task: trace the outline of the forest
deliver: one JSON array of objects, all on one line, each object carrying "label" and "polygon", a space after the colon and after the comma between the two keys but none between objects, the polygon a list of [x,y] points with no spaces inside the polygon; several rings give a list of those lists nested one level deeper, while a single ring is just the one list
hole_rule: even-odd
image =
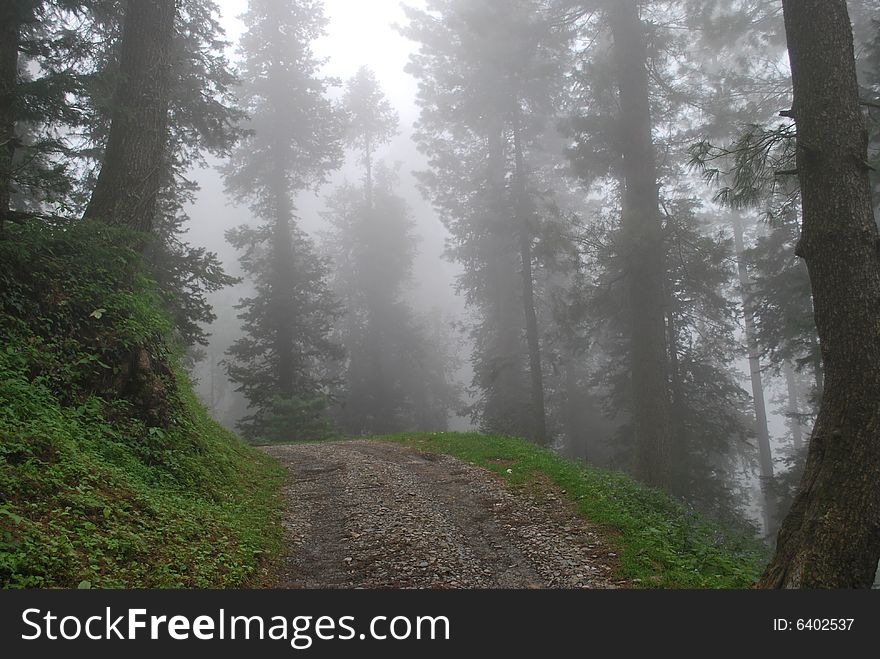
[{"label": "forest", "polygon": [[[7,588],[427,587],[433,588],[530,587],[540,574],[544,587],[871,588],[880,562],[880,92],[880,0],[309,0],[4,0],[0,6],[0,583]],[[476,559],[460,566],[440,533],[456,523]],[[464,507],[497,507],[491,528]],[[493,567],[524,561],[523,573]],[[499,535],[505,523],[526,540]],[[357,498],[358,513],[336,513]]]}]

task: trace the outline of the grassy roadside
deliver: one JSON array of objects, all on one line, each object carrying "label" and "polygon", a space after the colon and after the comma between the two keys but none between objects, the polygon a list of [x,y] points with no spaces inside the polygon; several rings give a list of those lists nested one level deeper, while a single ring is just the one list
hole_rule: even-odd
[{"label": "grassy roadside", "polygon": [[[170,340],[171,326],[129,236],[86,221],[70,226],[12,226],[0,243],[0,587],[215,588],[260,585],[266,561],[279,554],[282,542],[280,487],[285,476],[281,466],[213,423],[195,398]],[[565,490],[584,516],[609,528],[621,556],[621,576],[655,587],[734,587],[750,585],[765,558],[760,546],[692,514],[660,493],[640,486],[624,476],[591,469],[563,460],[524,441],[479,435],[435,434],[385,438],[424,450],[448,453],[493,470],[516,486],[527,486],[541,476]],[[501,467],[492,460],[510,461]]]},{"label": "grassy roadside", "polygon": [[758,542],[721,526],[690,511],[660,491],[644,487],[624,475],[600,470],[566,460],[523,440],[474,434],[434,433],[430,434],[410,434],[373,438],[404,444],[422,451],[448,454],[493,471],[516,487],[527,487],[541,477],[550,478],[576,505],[579,513],[593,522],[608,528],[610,541],[617,545],[620,557],[619,577],[634,579],[639,586],[667,588],[741,588],[750,586],[758,576],[767,558],[767,550]]},{"label": "grassy roadside", "polygon": [[104,416],[105,403],[94,399],[74,408],[61,406],[40,386],[12,377],[0,358],[0,564],[0,587],[184,588],[218,588],[244,586],[259,582],[261,562],[280,550],[281,537],[279,488],[285,474],[273,460],[254,450],[214,423],[194,400],[187,400],[181,426],[161,437],[164,456],[145,457],[137,445],[150,432],[134,423],[111,426]]},{"label": "grassy roadside", "polygon": [[[160,308],[154,284],[143,274],[138,254],[126,246],[129,241],[100,225],[81,223],[71,227],[12,227],[0,244],[0,565],[0,587],[13,588],[225,588],[260,584],[262,565],[280,550],[282,540],[280,487],[285,475],[281,466],[213,422],[195,398],[169,336],[170,323]],[[133,369],[134,354],[143,363],[137,378],[125,376]]]}]

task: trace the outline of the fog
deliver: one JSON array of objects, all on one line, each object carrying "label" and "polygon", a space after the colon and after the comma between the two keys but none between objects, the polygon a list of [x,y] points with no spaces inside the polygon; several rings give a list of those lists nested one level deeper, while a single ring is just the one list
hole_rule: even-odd
[{"label": "fog", "polygon": [[[73,509],[56,496],[96,460],[94,487],[110,472],[164,488],[165,479],[208,497],[206,511],[250,517],[220,525],[263,536],[267,511],[238,509],[249,480],[265,503],[281,484],[271,472],[284,464],[293,480],[310,471],[309,459],[354,471],[387,455],[408,465],[374,495],[396,499],[405,471],[431,483],[421,502],[460,496],[432,481],[455,462],[428,459],[429,451],[464,458],[515,482],[547,478],[594,523],[620,525],[623,557],[634,550],[647,569],[677,572],[685,584],[728,585],[754,582],[765,550],[775,552],[759,583],[770,588],[867,586],[880,559],[876,532],[880,377],[880,224],[880,0],[17,0],[0,4],[0,328],[6,342],[0,363],[6,399],[0,423],[17,491],[28,492],[31,462],[57,465],[63,475],[41,500],[58,511]],[[55,520],[16,494],[8,517],[15,558],[14,584],[124,584],[85,554],[115,555],[91,545],[75,556],[91,570],[45,581],[26,555]],[[113,527],[129,486],[108,486],[91,505]],[[256,549],[234,579],[254,568]]]},{"label": "fog", "polygon": [[[199,394],[217,419],[256,442],[425,431],[470,430],[526,437],[573,458],[628,472],[683,499],[688,504],[772,537],[794,491],[823,382],[805,271],[794,255],[799,198],[792,177],[777,177],[793,160],[791,122],[778,114],[792,103],[780,9],[773,3],[648,2],[635,16],[622,9],[599,11],[589,3],[436,0],[421,2],[325,0],[325,23],[296,31],[321,11],[321,2],[292,3],[300,19],[285,23],[284,4],[223,0],[219,5],[231,63],[241,79],[242,127],[250,133],[228,154],[212,155],[188,174],[200,188],[186,208],[189,243],[217,253],[226,271],[242,281],[209,294],[215,316],[207,346],[192,355]],[[266,337],[261,305],[270,305],[279,280],[313,258],[326,260],[328,269],[296,284],[318,287],[282,304],[292,324],[324,294],[325,332],[311,336],[289,335],[302,352],[278,358],[278,337]],[[319,92],[290,89],[274,100],[270,80],[284,80],[253,49],[285,49],[306,48],[287,63],[320,86]],[[302,164],[281,166],[293,209],[279,209],[277,193],[257,172],[285,139]],[[282,263],[269,235],[283,226],[294,237],[290,263]],[[383,102],[397,118],[386,140],[376,113]],[[869,18],[869,2],[852,7],[857,27]],[[356,75],[375,87],[359,98],[353,86]],[[297,117],[296,93],[315,114]],[[331,135],[340,107],[350,123]],[[867,53],[859,60],[864,76],[875,74]],[[734,225],[744,227],[743,245],[735,246]],[[371,110],[357,110],[357,99],[370,97]],[[278,43],[271,42],[275,21],[283,22]],[[304,133],[326,136],[310,147]],[[640,44],[640,26],[648,26],[649,41]],[[287,127],[273,114],[292,113]]]},{"label": "fog", "polygon": [[[449,327],[460,322],[465,313],[464,301],[455,292],[455,279],[461,269],[443,255],[448,234],[428,201],[417,189],[413,171],[426,168],[426,159],[417,149],[411,135],[419,112],[415,102],[417,81],[403,70],[416,45],[400,34],[397,28],[405,19],[401,3],[396,0],[377,0],[367,3],[354,3],[347,0],[331,0],[323,4],[328,23],[326,34],[315,41],[314,48],[318,57],[325,59],[322,73],[341,82],[353,76],[364,65],[373,71],[385,95],[400,115],[399,133],[375,155],[394,166],[400,179],[398,193],[406,200],[415,223],[419,244],[407,297],[415,309],[425,313],[439,313]],[[248,208],[230,202],[225,195],[222,176],[216,169],[223,161],[209,157],[207,167],[198,167],[189,174],[200,187],[197,197],[185,208],[190,220],[186,225],[189,241],[218,254],[230,275],[241,276],[237,256],[225,238],[225,233],[249,218]],[[239,285],[219,292],[209,298],[218,318],[209,330],[213,335],[206,349],[208,356],[195,367],[200,394],[218,418],[232,427],[246,408],[246,403],[229,382],[221,363],[229,346],[237,335],[239,324],[233,304],[250,289],[246,280]],[[355,182],[362,178],[354,159],[350,154],[344,165],[319,189],[298,194],[297,201],[302,227],[316,237],[326,228],[320,215],[327,210],[324,199],[326,192],[346,181]],[[244,30],[241,17],[247,9],[247,0],[223,0],[218,3],[222,27],[229,42],[228,55],[235,62],[235,45]],[[457,338],[462,355],[454,379],[463,386],[470,381],[472,374],[466,360],[464,338]],[[474,424],[456,411],[450,416],[449,430],[473,430]],[[341,93],[341,85],[331,89],[331,95],[338,98]],[[423,4],[417,1],[407,4],[417,7]]]}]

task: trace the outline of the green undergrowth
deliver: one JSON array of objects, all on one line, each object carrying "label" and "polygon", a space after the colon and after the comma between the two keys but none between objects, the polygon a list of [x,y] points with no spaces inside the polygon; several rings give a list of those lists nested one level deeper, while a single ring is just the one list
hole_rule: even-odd
[{"label": "green undergrowth", "polygon": [[474,434],[434,433],[397,435],[375,439],[405,444],[422,451],[448,454],[493,471],[517,488],[529,488],[549,478],[576,505],[579,514],[606,529],[609,541],[616,545],[619,556],[618,577],[632,580],[637,587],[681,588],[748,588],[757,578],[767,559],[767,549],[744,532],[728,529],[691,511],[662,492],[639,484],[623,474],[605,471],[561,458],[549,451],[523,440]]},{"label": "green undergrowth", "polygon": [[258,585],[263,566],[280,551],[281,538],[279,489],[284,476],[280,466],[213,422],[196,399],[169,338],[170,326],[151,281],[142,274],[138,254],[129,247],[137,238],[92,222],[71,227],[34,225],[9,229],[0,241],[0,564],[0,585],[6,587],[197,588]]}]

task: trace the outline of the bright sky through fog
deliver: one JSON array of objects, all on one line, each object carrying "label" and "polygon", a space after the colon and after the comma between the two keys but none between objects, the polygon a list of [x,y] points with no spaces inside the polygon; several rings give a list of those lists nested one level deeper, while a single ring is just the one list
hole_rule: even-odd
[{"label": "bright sky through fog", "polygon": [[[420,297],[426,301],[424,307],[438,304],[458,308],[462,301],[455,297],[452,284],[458,268],[442,258],[447,233],[430,206],[416,191],[412,171],[426,168],[423,155],[418,153],[411,139],[412,126],[419,116],[415,101],[417,81],[403,71],[411,54],[418,46],[398,33],[393,24],[406,24],[403,6],[424,7],[424,0],[324,0],[325,15],[329,19],[327,34],[314,44],[316,54],[327,61],[323,74],[345,80],[353,76],[361,66],[367,66],[374,71],[387,98],[400,115],[400,135],[376,155],[390,163],[402,163],[398,193],[405,198],[418,225],[417,232],[420,238],[420,252],[415,265],[415,280],[422,288]],[[247,206],[229,209],[227,198],[216,192],[223,189],[216,172],[201,171],[197,176],[204,189],[197,204],[189,211],[193,218],[190,236],[194,241],[222,254],[230,269],[237,272],[235,260],[223,238],[224,230],[248,220]],[[248,0],[217,0],[227,40],[236,46],[245,27],[238,18],[247,11]],[[302,228],[313,234],[322,229],[319,200],[304,192],[297,200]],[[360,166],[349,159],[347,166],[333,176],[333,183],[321,192],[325,192],[344,179],[356,182],[361,177]],[[233,49],[229,56],[234,64],[239,56]]]},{"label": "bright sky through fog", "polygon": [[[414,45],[395,30],[393,24],[403,24],[405,20],[401,0],[324,0],[325,14],[329,20],[327,35],[315,43],[315,51],[320,57],[327,58],[326,74],[344,79],[352,76],[363,65],[370,67],[376,74],[388,98],[408,124],[414,117],[413,99],[416,87],[415,81],[403,71]],[[243,29],[238,17],[246,11],[248,0],[219,0],[224,25],[229,41],[237,41]],[[423,0],[405,0],[409,6],[423,6]]]}]

